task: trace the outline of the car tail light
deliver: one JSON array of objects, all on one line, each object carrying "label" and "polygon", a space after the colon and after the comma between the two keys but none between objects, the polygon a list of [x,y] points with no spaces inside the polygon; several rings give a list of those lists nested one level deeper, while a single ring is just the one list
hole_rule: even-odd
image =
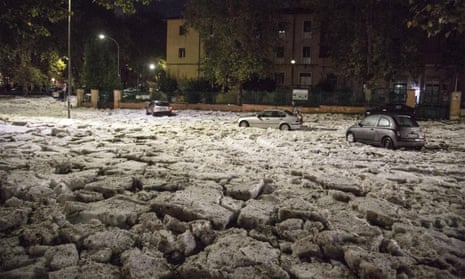
[{"label": "car tail light", "polygon": [[401,136],[401,135],[400,131],[396,131],[396,136],[400,138]]},{"label": "car tail light", "polygon": [[173,106],[169,106],[169,108],[168,106],[169,110],[173,110]]}]

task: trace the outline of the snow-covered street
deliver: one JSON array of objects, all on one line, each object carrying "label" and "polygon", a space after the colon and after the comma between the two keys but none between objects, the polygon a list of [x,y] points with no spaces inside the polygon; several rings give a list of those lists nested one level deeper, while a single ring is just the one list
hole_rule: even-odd
[{"label": "snow-covered street", "polygon": [[384,149],[356,143],[350,145],[345,139],[345,130],[361,118],[357,115],[305,114],[306,129],[300,132],[238,127],[236,120],[242,113],[207,111],[177,111],[173,117],[154,117],[146,115],[144,110],[99,110],[73,107],[68,120],[66,103],[49,98],[3,98],[0,104],[0,278],[465,278],[465,122],[449,121],[419,121],[428,143],[422,151]]}]

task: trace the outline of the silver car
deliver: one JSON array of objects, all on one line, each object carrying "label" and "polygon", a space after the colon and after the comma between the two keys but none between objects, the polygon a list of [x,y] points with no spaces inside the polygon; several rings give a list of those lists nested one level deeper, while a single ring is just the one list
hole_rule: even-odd
[{"label": "silver car", "polygon": [[409,147],[417,149],[421,149],[426,143],[425,135],[421,130],[414,118],[408,115],[388,114],[374,114],[366,117],[360,122],[350,127],[346,132],[346,139],[350,142],[359,142],[378,146],[382,146],[389,149],[393,149],[401,147]]},{"label": "silver car", "polygon": [[172,107],[168,102],[155,100],[147,103],[146,108],[146,114],[149,115],[157,116],[162,115],[166,115],[170,116],[174,113],[172,112],[173,108]]},{"label": "silver car", "polygon": [[255,115],[242,117],[238,119],[238,123],[240,127],[248,127],[271,128],[277,128],[281,130],[293,130],[302,128],[302,116],[299,114],[295,114],[287,110],[269,109],[256,114]]}]

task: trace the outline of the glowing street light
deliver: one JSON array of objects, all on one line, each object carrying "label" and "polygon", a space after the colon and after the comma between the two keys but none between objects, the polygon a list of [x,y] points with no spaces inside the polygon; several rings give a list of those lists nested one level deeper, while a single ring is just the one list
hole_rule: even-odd
[{"label": "glowing street light", "polygon": [[120,60],[120,50],[119,43],[113,38],[109,36],[107,36],[103,34],[99,34],[99,38],[102,40],[103,40],[108,37],[111,40],[116,43],[117,49],[117,74],[119,78],[120,76],[120,66],[119,68]]}]

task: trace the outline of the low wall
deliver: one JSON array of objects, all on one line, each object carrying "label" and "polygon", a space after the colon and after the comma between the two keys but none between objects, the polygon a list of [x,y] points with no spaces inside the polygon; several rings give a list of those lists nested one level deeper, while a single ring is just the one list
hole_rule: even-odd
[{"label": "low wall", "polygon": [[[260,105],[244,104],[241,106],[237,105],[233,105],[225,104],[227,105],[217,104],[199,104],[177,103],[172,103],[173,109],[176,110],[195,110],[218,111],[243,112],[256,112],[272,108],[283,109],[292,111],[292,106],[280,106]],[[318,107],[301,107],[299,108],[302,113],[332,113],[355,114],[360,114],[366,111],[364,107],[336,106],[322,106]],[[127,103],[121,102],[119,108],[122,109],[144,109],[146,105],[146,102],[138,103]]]},{"label": "low wall", "polygon": [[[367,109],[364,107],[342,106],[325,106],[324,105],[317,107],[299,107],[299,110],[303,113],[333,113],[354,114],[358,114],[363,113]],[[260,105],[242,104],[242,111],[247,112],[255,112],[264,110],[272,108],[283,109],[292,111],[293,110],[292,106],[280,106]]]}]

